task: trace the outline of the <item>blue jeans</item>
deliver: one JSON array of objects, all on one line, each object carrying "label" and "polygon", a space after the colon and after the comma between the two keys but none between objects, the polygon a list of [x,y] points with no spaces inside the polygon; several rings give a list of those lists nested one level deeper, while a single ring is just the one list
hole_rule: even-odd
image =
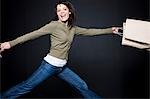
[{"label": "blue jeans", "polygon": [[19,84],[14,87],[13,87],[4,93],[2,94],[1,98],[13,99],[18,97],[29,92],[35,87],[43,81],[49,77],[56,75],[65,81],[71,86],[72,86],[72,88],[76,89],[79,94],[80,94],[85,98],[101,98],[93,92],[94,91],[89,90],[87,85],[80,77],[67,67],[66,66],[64,67],[57,67],[50,64],[45,61],[42,61],[42,62],[39,68],[33,73],[31,77],[25,81],[23,81],[23,82]]}]

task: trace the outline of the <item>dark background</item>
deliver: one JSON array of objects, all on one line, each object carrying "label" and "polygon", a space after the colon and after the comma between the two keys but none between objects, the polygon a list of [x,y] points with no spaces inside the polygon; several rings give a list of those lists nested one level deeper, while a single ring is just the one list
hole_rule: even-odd
[{"label": "dark background", "polygon": [[[146,51],[126,46],[121,46],[121,41],[122,37],[115,35],[102,35],[100,36],[94,36],[90,37],[76,36],[73,43],[70,51],[68,64],[70,68],[78,74],[86,81],[90,88],[94,90],[98,94],[105,98],[149,98],[149,53]],[[76,9],[77,15],[77,20],[76,24],[84,27],[88,27],[103,28],[114,26],[122,26],[122,23],[125,22],[126,18],[131,18],[143,20],[150,21],[149,12],[149,0],[71,0]],[[53,8],[56,0],[1,0],[1,42],[15,39],[17,37],[37,29],[47,23],[50,22],[53,16]],[[13,48],[2,53],[3,57],[1,60],[1,90],[2,92],[24,80],[31,75],[34,70],[38,67],[41,61],[48,51],[50,46],[49,36],[45,36],[38,39],[13,47]],[[67,84],[56,77],[53,77],[45,81],[37,87],[30,93],[21,97],[36,98],[40,97],[51,98],[68,98],[75,97],[73,98],[81,97],[67,85]]]}]

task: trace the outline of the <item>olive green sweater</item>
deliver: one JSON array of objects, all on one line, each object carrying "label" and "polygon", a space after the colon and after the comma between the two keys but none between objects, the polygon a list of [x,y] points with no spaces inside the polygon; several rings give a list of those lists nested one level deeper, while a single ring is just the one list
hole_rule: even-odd
[{"label": "olive green sweater", "polygon": [[50,50],[48,54],[57,58],[64,59],[68,60],[68,52],[70,48],[72,42],[75,34],[80,35],[87,35],[91,36],[92,35],[96,35],[112,33],[112,29],[111,28],[101,29],[91,29],[83,28],[76,26],[72,27],[71,29],[68,27],[63,23],[56,21],[51,21],[51,22],[47,24],[39,29],[32,32],[26,34],[17,38],[14,40],[10,41],[10,43],[11,47],[15,46],[15,45],[23,43],[27,41],[32,40],[41,36],[45,35],[50,34],[51,40],[51,45]]}]

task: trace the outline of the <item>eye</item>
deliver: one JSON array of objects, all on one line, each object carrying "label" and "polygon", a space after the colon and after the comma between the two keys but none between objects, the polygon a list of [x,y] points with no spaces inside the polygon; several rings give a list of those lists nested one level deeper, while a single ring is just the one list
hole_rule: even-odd
[{"label": "eye", "polygon": [[62,9],[66,11],[69,9],[65,7]]}]

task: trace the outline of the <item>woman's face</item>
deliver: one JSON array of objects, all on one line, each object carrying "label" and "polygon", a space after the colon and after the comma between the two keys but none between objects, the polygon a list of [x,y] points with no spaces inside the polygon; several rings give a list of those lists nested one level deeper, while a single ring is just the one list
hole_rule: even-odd
[{"label": "woman's face", "polygon": [[67,22],[69,18],[69,16],[71,13],[66,5],[62,4],[58,4],[60,5],[57,5],[57,11],[58,21],[65,22]]}]

